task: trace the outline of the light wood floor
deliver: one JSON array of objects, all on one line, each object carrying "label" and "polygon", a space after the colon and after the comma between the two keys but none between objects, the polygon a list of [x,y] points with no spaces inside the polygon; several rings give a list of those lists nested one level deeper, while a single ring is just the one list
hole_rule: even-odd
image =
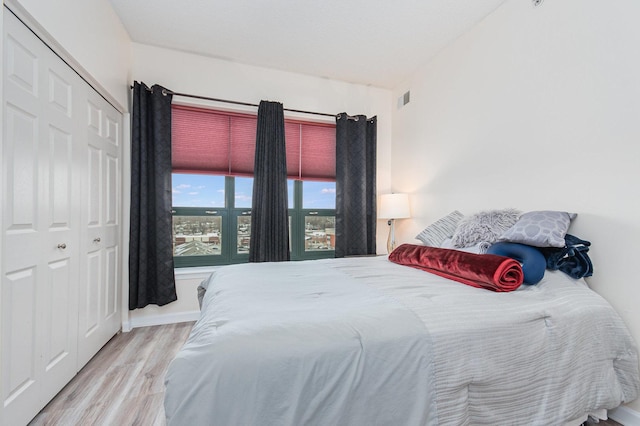
[{"label": "light wood floor", "polygon": [[164,376],[169,363],[184,343],[193,325],[193,322],[167,325],[137,328],[128,333],[120,333],[110,340],[103,348],[76,376],[32,421],[29,425],[119,425],[161,426],[165,424],[163,404],[164,392]]},{"label": "light wood floor", "polygon": [[[140,328],[116,335],[34,419],[29,425],[72,425],[165,426],[163,405],[164,391],[164,376],[169,363],[187,338],[193,322]],[[597,426],[622,426],[614,420],[597,423]]]}]

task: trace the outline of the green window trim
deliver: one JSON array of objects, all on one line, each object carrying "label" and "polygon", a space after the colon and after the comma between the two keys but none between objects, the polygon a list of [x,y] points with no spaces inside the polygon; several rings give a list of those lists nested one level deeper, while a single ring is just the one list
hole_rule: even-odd
[{"label": "green window trim", "polygon": [[[206,224],[201,226],[208,229],[215,223],[215,232],[200,235],[199,240],[192,243],[192,248],[203,247],[205,251],[214,251],[216,254],[173,256],[175,268],[189,267],[212,266],[248,262],[248,253],[241,252],[246,243],[240,240],[242,231],[239,227],[240,218],[250,216],[251,210],[247,208],[235,208],[235,182],[234,177],[225,177],[225,203],[227,207],[222,206],[209,208],[191,207],[174,207],[172,212],[174,217],[201,217],[200,222]],[[294,185],[294,207],[289,209],[291,260],[303,260],[327,258],[335,258],[335,250],[331,249],[335,242],[335,236],[326,230],[313,230],[313,222],[330,224],[335,222],[335,209],[303,209],[303,181],[295,180]],[[177,222],[174,218],[174,244],[177,240]],[[328,218],[323,220],[317,218]]]}]

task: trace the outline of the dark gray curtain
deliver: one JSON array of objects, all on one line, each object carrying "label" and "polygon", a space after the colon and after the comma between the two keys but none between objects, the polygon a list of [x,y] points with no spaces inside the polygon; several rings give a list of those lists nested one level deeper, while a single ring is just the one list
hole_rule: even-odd
[{"label": "dark gray curtain", "polygon": [[376,167],[377,117],[369,119],[362,115],[352,117],[344,113],[337,115],[336,124],[336,237],[335,257],[341,257],[355,255],[367,255],[376,253]]},{"label": "dark gray curtain", "polygon": [[155,85],[150,89],[143,83],[135,82],[133,92],[131,157],[131,213],[129,255],[129,309],[142,308],[149,304],[164,305],[177,300],[175,284],[172,241],[171,130],[171,95],[165,92],[163,87]]},{"label": "dark gray curtain", "polygon": [[282,103],[261,101],[258,110],[255,158],[254,167],[254,181],[252,203],[249,261],[254,262],[286,261],[290,259],[289,244],[287,175],[284,124],[284,115]]}]

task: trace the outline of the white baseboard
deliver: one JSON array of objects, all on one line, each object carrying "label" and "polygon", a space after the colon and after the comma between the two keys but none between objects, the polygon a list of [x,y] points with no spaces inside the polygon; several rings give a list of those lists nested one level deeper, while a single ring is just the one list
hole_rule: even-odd
[{"label": "white baseboard", "polygon": [[122,326],[122,331],[127,332],[135,328],[150,326],[170,324],[194,321],[198,320],[200,316],[200,311],[192,311],[188,312],[184,312],[171,314],[153,315],[136,318],[130,318],[129,322],[124,322]]},{"label": "white baseboard", "polygon": [[625,426],[640,426],[640,413],[632,409],[625,406],[621,406],[608,412],[608,417],[613,420]]}]

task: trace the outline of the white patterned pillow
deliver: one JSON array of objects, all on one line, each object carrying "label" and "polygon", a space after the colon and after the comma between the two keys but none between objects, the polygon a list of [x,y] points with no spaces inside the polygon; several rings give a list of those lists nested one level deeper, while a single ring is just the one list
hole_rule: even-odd
[{"label": "white patterned pillow", "polygon": [[493,243],[519,220],[521,212],[515,209],[497,210],[483,211],[467,217],[461,220],[452,238],[452,242],[453,246],[458,248],[474,246],[479,243]]},{"label": "white patterned pillow", "polygon": [[561,248],[566,246],[564,238],[569,228],[571,222],[578,214],[558,211],[533,211],[523,214],[516,224],[503,234],[499,239],[501,241],[513,242],[538,247],[554,247]]},{"label": "white patterned pillow", "polygon": [[436,221],[427,227],[414,238],[419,240],[425,245],[435,247],[439,247],[444,240],[451,238],[456,229],[459,222],[465,216],[460,212],[456,210],[443,217]]}]

